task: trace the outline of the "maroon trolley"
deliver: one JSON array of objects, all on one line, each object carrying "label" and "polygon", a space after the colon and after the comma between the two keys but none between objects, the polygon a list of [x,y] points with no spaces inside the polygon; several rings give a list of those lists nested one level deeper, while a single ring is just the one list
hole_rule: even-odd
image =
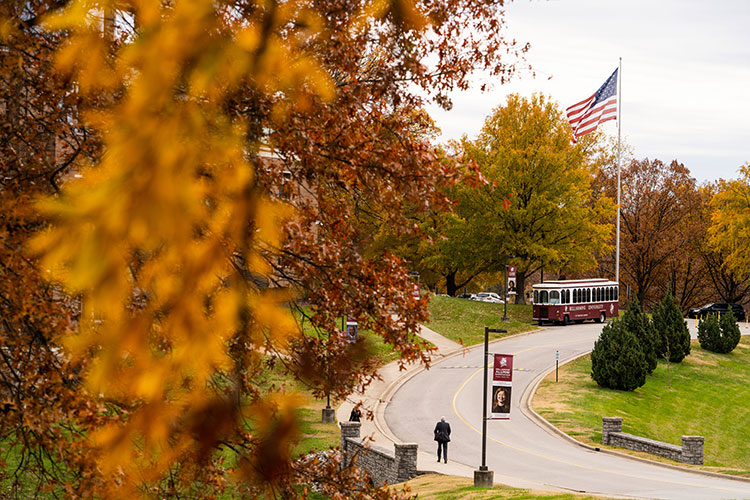
[{"label": "maroon trolley", "polygon": [[552,322],[566,324],[572,321],[579,322],[589,319],[602,322],[611,317],[619,315],[619,292],[618,283],[604,279],[583,279],[581,280],[571,280],[549,281],[533,285],[533,319],[541,325],[545,322]]}]

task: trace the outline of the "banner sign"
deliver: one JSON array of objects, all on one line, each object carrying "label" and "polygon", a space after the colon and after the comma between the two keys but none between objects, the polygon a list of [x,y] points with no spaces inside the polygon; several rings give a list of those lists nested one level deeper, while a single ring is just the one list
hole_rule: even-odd
[{"label": "banner sign", "polygon": [[513,355],[499,354],[494,354],[493,376],[491,394],[490,419],[510,419],[511,401],[513,363]]},{"label": "banner sign", "polygon": [[516,295],[516,267],[512,265],[507,267],[508,281],[508,286],[507,295]]},{"label": "banner sign", "polygon": [[354,343],[357,341],[358,331],[358,321],[346,321],[346,329],[345,334],[346,338],[349,342]]}]

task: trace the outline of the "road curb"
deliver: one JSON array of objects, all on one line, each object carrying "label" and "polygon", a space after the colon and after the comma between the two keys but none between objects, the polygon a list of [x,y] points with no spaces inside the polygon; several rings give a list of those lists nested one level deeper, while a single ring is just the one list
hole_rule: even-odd
[{"label": "road curb", "polygon": [[[542,373],[535,378],[522,395],[520,402],[522,412],[540,427],[546,430],[549,434],[588,450],[620,457],[639,462],[660,466],[665,468],[704,475],[705,476],[723,479],[730,479],[750,483],[750,478],[728,474],[724,474],[698,469],[694,469],[656,461],[636,456],[631,455],[607,448],[595,447],[581,442],[560,430],[536,412],[531,407],[529,403],[536,391],[542,380],[556,368],[552,366],[550,369]],[[590,353],[588,352],[562,360],[559,366],[563,366]]]}]

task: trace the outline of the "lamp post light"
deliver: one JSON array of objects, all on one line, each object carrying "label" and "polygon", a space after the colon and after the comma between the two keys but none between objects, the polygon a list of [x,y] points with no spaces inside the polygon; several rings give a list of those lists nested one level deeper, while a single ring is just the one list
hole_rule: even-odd
[{"label": "lamp post light", "polygon": [[493,329],[485,326],[484,339],[484,369],[483,373],[484,377],[483,386],[482,433],[482,447],[481,464],[478,470],[474,470],[474,487],[485,487],[489,488],[493,487],[494,477],[494,472],[489,470],[486,464],[486,446],[487,424],[487,409],[488,403],[487,399],[488,391],[488,378],[487,374],[488,368],[488,357],[489,355],[488,342],[489,333],[507,333],[506,329]]},{"label": "lamp post light", "polygon": [[515,256],[506,254],[505,257],[505,274],[504,297],[504,313],[502,321],[509,322],[509,318],[507,316],[507,299],[508,295],[507,291],[508,285],[508,258],[515,258]]}]

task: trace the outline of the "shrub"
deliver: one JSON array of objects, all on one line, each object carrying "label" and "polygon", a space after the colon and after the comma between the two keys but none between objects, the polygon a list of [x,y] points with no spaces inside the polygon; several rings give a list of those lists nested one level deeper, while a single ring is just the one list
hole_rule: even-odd
[{"label": "shrub", "polygon": [[721,316],[719,322],[721,334],[721,338],[718,351],[714,351],[720,353],[728,353],[735,349],[739,342],[741,337],[739,326],[731,309],[728,313]]},{"label": "shrub", "polygon": [[679,308],[674,301],[671,290],[668,290],[664,298],[655,308],[653,314],[653,324],[657,334],[656,352],[657,356],[664,358],[668,358],[670,362],[681,362],[690,352],[690,335],[685,321]]},{"label": "shrub", "polygon": [[635,335],[625,328],[622,321],[615,319],[609,324],[604,326],[591,354],[592,368],[591,376],[600,386],[620,390],[633,390],[645,384],[648,367],[645,356]]},{"label": "shrub", "polygon": [[698,322],[698,339],[700,344],[703,349],[714,352],[718,352],[721,337],[721,333],[719,323],[717,316],[713,314],[709,314],[703,319]]},{"label": "shrub", "polygon": [[653,372],[657,365],[656,345],[657,341],[656,331],[651,321],[642,309],[636,295],[634,295],[632,300],[628,303],[627,309],[623,315],[622,319],[623,327],[630,332],[634,334],[644,354],[649,374]]}]

